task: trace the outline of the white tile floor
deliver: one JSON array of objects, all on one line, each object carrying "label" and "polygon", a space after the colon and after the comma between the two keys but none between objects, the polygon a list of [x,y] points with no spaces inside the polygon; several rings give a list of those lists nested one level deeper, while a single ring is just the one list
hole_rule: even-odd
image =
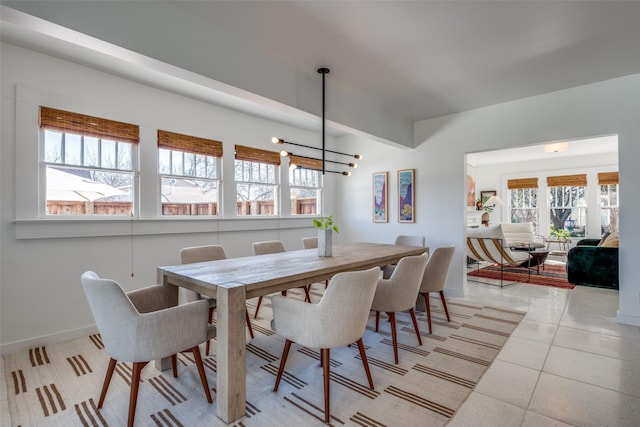
[{"label": "white tile floor", "polygon": [[465,300],[480,302],[496,306],[524,311],[528,313],[470,396],[448,426],[456,427],[483,426],[640,426],[640,328],[616,323],[618,291],[578,286],[573,290],[522,284],[516,284],[504,288],[468,282]]},{"label": "white tile floor", "polygon": [[[453,427],[488,426],[495,427],[504,426],[543,427],[550,426],[640,426],[640,328],[617,324],[618,291],[576,286],[574,290],[522,284],[516,284],[504,288],[469,282],[464,300],[524,311],[528,313],[470,396],[448,425]],[[0,426],[9,425],[5,377],[3,372],[0,387]]]}]

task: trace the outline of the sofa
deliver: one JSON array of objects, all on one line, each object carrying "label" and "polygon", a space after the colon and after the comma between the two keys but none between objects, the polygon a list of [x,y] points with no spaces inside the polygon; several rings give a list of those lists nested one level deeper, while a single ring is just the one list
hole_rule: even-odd
[{"label": "sofa", "polygon": [[618,240],[618,233],[614,233],[603,239],[583,239],[579,241],[576,246],[570,249],[567,255],[567,263],[566,265],[568,282],[573,284],[618,289],[619,285]]}]

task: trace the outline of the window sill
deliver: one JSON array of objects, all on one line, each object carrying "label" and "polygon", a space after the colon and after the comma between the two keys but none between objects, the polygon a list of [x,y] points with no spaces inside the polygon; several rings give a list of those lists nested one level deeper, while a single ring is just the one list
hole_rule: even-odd
[{"label": "window sill", "polygon": [[313,226],[308,216],[303,218],[253,217],[222,219],[212,217],[200,218],[133,218],[58,218],[36,219],[17,219],[13,221],[15,225],[16,240],[62,238],[82,238],[124,236],[184,234],[193,233],[210,233],[280,229],[312,228]]}]

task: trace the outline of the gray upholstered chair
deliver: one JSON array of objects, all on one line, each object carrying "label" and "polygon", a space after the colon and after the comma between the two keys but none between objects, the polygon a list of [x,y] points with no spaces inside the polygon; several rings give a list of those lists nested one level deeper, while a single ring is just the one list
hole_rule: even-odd
[{"label": "gray upholstered chair", "polygon": [[[414,246],[421,247],[425,247],[426,241],[424,236],[414,235],[398,235],[394,243],[395,245]],[[387,279],[391,277],[392,274],[395,267],[395,264],[391,265],[387,265],[382,268],[383,274],[383,278]]]},{"label": "gray upholstered chair", "polygon": [[317,248],[318,246],[318,237],[304,237],[306,238],[302,238],[302,242],[304,250],[305,249],[310,249]]},{"label": "gray upholstered chair", "polygon": [[[282,241],[276,240],[271,241],[255,242],[252,245],[254,255],[256,256],[269,254],[287,252]],[[309,286],[303,286],[305,293],[305,302],[311,302],[309,290]],[[254,318],[257,318],[259,311],[263,298],[263,296],[260,296],[257,303]],[[281,292],[282,296],[286,296],[286,290]]]},{"label": "gray upholstered chair", "polygon": [[338,273],[331,280],[331,284],[318,304],[306,304],[301,301],[276,295],[272,299],[274,317],[271,323],[272,329],[279,335],[286,339],[274,388],[277,392],[283,372],[292,341],[305,347],[320,348],[324,377],[324,402],[325,422],[330,423],[330,349],[346,346],[357,342],[370,389],[374,388],[362,338],[364,333],[380,270],[376,267],[365,271]]},{"label": "gray upholstered chair", "polygon": [[141,371],[149,361],[171,356],[174,377],[177,376],[177,353],[191,348],[208,403],[212,400],[199,349],[200,344],[215,336],[215,327],[206,324],[208,303],[204,301],[196,301],[177,306],[165,307],[165,286],[157,285],[126,293],[118,283],[112,280],[99,278],[97,274],[88,270],[81,277],[81,282],[107,353],[110,359],[97,408],[102,407],[117,362],[133,362],[129,405],[128,426],[133,426],[135,415]]},{"label": "gray upholstered chair", "polygon": [[451,247],[442,247],[436,248],[430,256],[424,273],[419,291],[419,294],[423,296],[425,301],[425,308],[427,315],[429,334],[432,334],[432,329],[430,305],[429,292],[438,292],[440,296],[446,316],[448,322],[450,319],[443,290],[451,263],[455,249],[452,245]]},{"label": "gray upholstered chair", "polygon": [[376,331],[378,331],[379,319],[379,312],[382,311],[388,314],[391,327],[395,364],[398,364],[398,357],[395,313],[408,310],[411,316],[419,344],[422,345],[422,342],[415,314],[414,307],[422,280],[428,259],[428,255],[426,252],[419,256],[411,256],[403,258],[400,260],[389,279],[379,279],[374,299],[370,310],[376,311]]},{"label": "gray upholstered chair", "polygon": [[[181,260],[181,264],[187,264],[227,259],[225,251],[223,247],[219,245],[207,245],[201,246],[188,247],[181,249],[180,254]],[[186,302],[204,299],[208,301],[209,307],[208,321],[212,324],[213,316],[216,306],[216,299],[211,297],[203,297],[200,293],[186,289],[181,288]],[[246,313],[246,322],[251,338],[254,338],[254,336],[248,313]],[[207,341],[206,348],[206,355],[209,355],[210,347],[210,341]]]}]

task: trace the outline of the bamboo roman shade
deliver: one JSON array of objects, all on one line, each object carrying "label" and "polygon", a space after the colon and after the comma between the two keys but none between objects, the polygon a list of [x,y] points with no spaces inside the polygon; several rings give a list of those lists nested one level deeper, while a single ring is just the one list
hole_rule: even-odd
[{"label": "bamboo roman shade", "polygon": [[577,174],[575,175],[555,176],[551,176],[547,177],[547,187],[568,186],[587,186],[587,178],[586,174]]},{"label": "bamboo roman shade", "polygon": [[598,173],[598,184],[601,185],[611,185],[618,184],[619,182],[619,172],[606,172],[602,173]]},{"label": "bamboo roman shade", "polygon": [[238,160],[251,161],[258,162],[275,165],[280,165],[281,159],[280,153],[264,150],[239,145],[235,145],[235,159]]},{"label": "bamboo roman shade", "polygon": [[135,125],[62,110],[40,106],[40,127],[65,132],[70,132],[86,136],[101,138],[112,139],[125,142],[135,143],[139,143],[139,126]]},{"label": "bamboo roman shade", "polygon": [[296,156],[294,155],[289,155],[290,163],[303,168],[317,170],[322,171],[322,160],[305,157]]},{"label": "bamboo roman shade", "polygon": [[520,179],[512,179],[508,180],[508,189],[517,189],[534,188],[538,188],[538,178],[524,178]]},{"label": "bamboo roman shade", "polygon": [[162,130],[158,130],[158,146],[162,148],[175,150],[217,157],[223,157],[223,143],[219,141],[196,137]]}]

